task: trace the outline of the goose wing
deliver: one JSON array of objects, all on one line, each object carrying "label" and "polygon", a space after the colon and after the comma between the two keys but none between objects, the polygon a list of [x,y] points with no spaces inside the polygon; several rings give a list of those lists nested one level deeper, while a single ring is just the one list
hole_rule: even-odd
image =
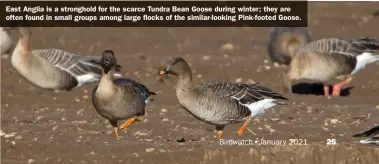
[{"label": "goose wing", "polygon": [[368,37],[360,37],[362,38],[357,38],[350,41],[350,42],[356,46],[361,48],[362,49],[367,52],[371,52],[375,53],[379,48],[379,41],[377,39]]},{"label": "goose wing", "polygon": [[[96,57],[81,56],[61,50],[57,49],[45,49],[43,50],[36,50],[32,51],[34,55],[40,58],[58,68],[72,75],[73,76],[77,77],[82,75],[91,74],[98,76],[100,76],[102,72],[102,68],[100,64],[100,61],[101,57],[95,56]],[[120,71],[120,67],[118,64],[116,71]]]},{"label": "goose wing", "polygon": [[131,79],[125,78],[118,78],[114,80],[115,85],[126,87],[130,88],[135,93],[141,96],[147,101],[151,95],[156,95],[156,93],[155,92],[151,92],[146,86]]},{"label": "goose wing", "polygon": [[357,55],[359,55],[367,51],[368,49],[364,45],[364,44],[359,42],[359,40],[353,41],[348,41],[336,38],[329,38],[327,39],[321,39],[310,43],[306,46],[304,48],[302,52],[305,50],[306,51],[315,51],[321,53],[319,54],[332,55],[336,57],[349,58],[355,59]]},{"label": "goose wing", "polygon": [[[272,99],[281,100],[288,100],[288,99],[277,93],[268,88],[261,86],[258,84],[236,84],[228,82],[213,82],[207,84],[201,85],[199,89],[209,93],[215,96],[226,97],[236,100],[241,104],[246,105],[260,101],[268,98]],[[282,101],[277,101],[280,102]]]}]

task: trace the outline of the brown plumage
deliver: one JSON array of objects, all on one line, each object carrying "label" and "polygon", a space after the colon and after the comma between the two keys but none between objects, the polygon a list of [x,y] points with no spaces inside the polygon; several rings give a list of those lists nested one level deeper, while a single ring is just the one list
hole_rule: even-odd
[{"label": "brown plumage", "polygon": [[[102,76],[99,85],[94,88],[92,95],[92,101],[95,108],[98,113],[103,117],[109,120],[114,129],[115,135],[117,140],[119,140],[118,130],[125,128],[129,126],[135,121],[137,117],[145,115],[145,108],[149,101],[151,95],[155,95],[157,93],[152,92],[145,86],[131,79],[125,78],[114,78],[114,73],[117,66],[117,60],[112,50],[105,50],[103,54],[101,61],[102,71]],[[118,128],[118,121],[124,119],[128,120]]]}]

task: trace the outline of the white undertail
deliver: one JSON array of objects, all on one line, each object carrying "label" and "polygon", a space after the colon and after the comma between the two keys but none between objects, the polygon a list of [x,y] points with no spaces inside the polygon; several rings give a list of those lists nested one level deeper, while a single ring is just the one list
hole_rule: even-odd
[{"label": "white undertail", "polygon": [[351,73],[351,75],[353,75],[359,71],[360,70],[366,67],[366,65],[379,61],[379,55],[376,55],[372,53],[366,52],[365,52],[360,55],[359,55],[356,57],[357,61],[354,69]]},{"label": "white undertail", "polygon": [[371,139],[366,139],[358,141],[362,144],[378,144],[379,146],[379,140],[377,140],[370,138]]},{"label": "white undertail", "polygon": [[84,74],[86,75],[81,75],[76,77],[77,81],[78,81],[78,85],[75,87],[79,87],[87,83],[95,82],[100,80],[100,76],[99,75],[89,74]]},{"label": "white undertail", "polygon": [[254,103],[248,104],[242,104],[247,107],[248,107],[251,112],[251,116],[254,117],[258,116],[258,115],[262,114],[268,109],[277,105],[276,101],[278,101],[279,100],[271,99],[264,99],[262,100]]}]

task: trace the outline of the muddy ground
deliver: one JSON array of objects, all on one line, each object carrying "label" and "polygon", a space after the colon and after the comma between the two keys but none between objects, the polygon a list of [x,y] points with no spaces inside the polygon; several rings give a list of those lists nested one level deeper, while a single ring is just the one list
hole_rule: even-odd
[{"label": "muddy ground", "polygon": [[[257,163],[364,163],[368,164],[377,162],[379,158],[379,150],[370,146],[357,145],[351,135],[372,127],[379,119],[379,70],[379,64],[372,64],[357,75],[346,91],[347,96],[329,98],[312,94],[286,94],[291,99],[289,105],[275,108],[253,122],[249,128],[256,134],[248,133],[243,137],[237,137],[236,132],[240,124],[226,126],[224,139],[267,139],[286,140],[294,138],[306,140],[307,146],[260,146],[256,145],[234,146],[220,145],[219,140],[215,138],[214,127],[198,121],[178,105],[174,90],[175,77],[163,78],[157,77],[157,69],[164,66],[167,60],[174,56],[182,56],[192,65],[195,79],[198,83],[216,80],[242,81],[253,80],[280,92],[280,75],[283,69],[275,67],[268,59],[266,48],[269,28],[33,28],[32,48],[58,48],[84,55],[100,55],[105,48],[114,50],[123,69],[123,75],[141,82],[159,94],[147,108],[147,112],[143,120],[120,132],[121,140],[117,143],[109,123],[97,114],[90,100],[92,90],[96,84],[89,85],[67,92],[48,91],[37,88],[26,81],[11,67],[9,55],[1,55],[1,131],[6,134],[1,137],[1,163],[77,163],[88,164],[123,163]],[[332,3],[309,3],[309,28],[312,38],[337,37],[348,39],[364,36],[379,37],[379,18],[373,19],[367,16],[377,10],[379,3],[364,2],[360,3],[336,2]],[[337,146],[325,147],[327,139],[336,139]],[[12,34],[16,40],[17,31]]]}]

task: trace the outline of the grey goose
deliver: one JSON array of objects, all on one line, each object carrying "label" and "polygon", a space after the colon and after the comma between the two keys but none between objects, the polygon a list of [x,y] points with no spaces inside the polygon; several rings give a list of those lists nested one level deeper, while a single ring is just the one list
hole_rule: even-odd
[{"label": "grey goose", "polygon": [[[58,49],[42,49],[30,50],[31,34],[31,29],[26,27],[18,27],[20,34],[18,42],[12,54],[11,61],[12,65],[22,76],[33,84],[41,88],[46,89],[68,90],[93,82],[99,82],[102,70],[100,63],[101,56],[82,56],[78,55]],[[117,72],[122,67],[118,65],[117,68]],[[119,74],[115,74],[115,76],[122,76]]]},{"label": "grey goose", "polygon": [[298,50],[302,47],[309,43],[311,40],[311,38],[306,27],[274,27],[270,29],[269,33],[268,52],[270,59],[274,62],[276,62],[283,65],[289,65],[293,56],[295,56]]},{"label": "grey goose", "polygon": [[167,67],[159,72],[159,75],[170,74],[177,75],[178,77],[176,88],[176,92],[177,98],[182,107],[199,120],[216,126],[217,134],[220,139],[222,136],[224,127],[229,124],[244,122],[237,132],[239,136],[243,135],[252,118],[264,113],[266,109],[268,109],[277,105],[282,105],[287,104],[282,100],[288,100],[288,99],[266,87],[261,86],[258,84],[241,84],[218,81],[200,85],[193,84],[192,79],[192,75],[190,67],[184,59],[180,57],[176,57],[170,61]]},{"label": "grey goose", "polygon": [[5,27],[0,27],[0,48],[1,54],[3,54],[7,53],[11,50],[12,46],[12,40],[7,30],[10,29]]},{"label": "grey goose", "polygon": [[[92,93],[92,102],[97,112],[103,117],[109,120],[110,124],[113,126],[117,141],[119,139],[118,130],[125,128],[131,125],[139,116],[143,116],[145,113],[145,107],[148,103],[151,95],[155,95],[155,92],[150,92],[147,87],[131,79],[125,78],[114,78],[114,73],[117,67],[117,61],[113,51],[111,50],[105,50],[102,57],[101,61],[101,65],[103,69],[101,78],[100,82],[94,89]],[[123,120],[128,119],[121,125],[118,129],[118,120]]]},{"label": "grey goose", "polygon": [[283,79],[284,89],[291,92],[291,89],[293,81],[299,81],[304,80],[316,82],[324,84],[324,92],[325,96],[329,96],[329,85],[327,84],[337,81],[338,83],[334,84],[332,95],[335,96],[340,96],[340,92],[343,87],[352,81],[354,75],[361,70],[365,68],[367,64],[373,63],[379,61],[379,42],[373,38],[365,37],[347,41],[346,40],[335,38],[330,38],[317,40],[310,43],[300,49],[293,59],[285,73]]},{"label": "grey goose", "polygon": [[355,137],[367,137],[367,139],[361,140],[360,139],[360,143],[365,144],[374,144],[379,145],[379,125],[376,126],[364,132],[355,134],[355,135],[352,136]]}]

